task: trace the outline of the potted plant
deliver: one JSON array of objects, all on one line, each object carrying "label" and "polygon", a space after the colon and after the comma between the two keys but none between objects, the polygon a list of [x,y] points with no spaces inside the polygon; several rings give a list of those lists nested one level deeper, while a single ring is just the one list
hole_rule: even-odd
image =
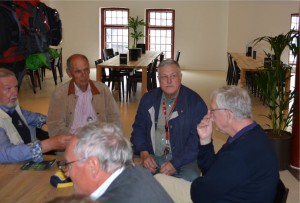
[{"label": "potted plant", "polygon": [[141,26],[145,26],[146,24],[143,19],[139,20],[138,15],[136,18],[130,17],[129,18],[128,24],[128,28],[130,28],[134,31],[130,33],[130,35],[133,40],[132,45],[130,50],[129,48],[129,59],[132,60],[137,60],[140,55],[141,57],[141,50],[139,47],[137,50],[136,45],[138,41],[139,40],[144,37],[144,35],[142,31],[138,31],[139,27]]},{"label": "potted plant", "polygon": [[[274,36],[265,36],[257,38],[253,41],[254,46],[261,42],[267,42],[273,51],[275,56],[271,67],[262,67],[259,73],[255,79],[255,81],[269,111],[268,115],[264,115],[270,122],[270,124],[266,124],[271,128],[265,130],[275,150],[278,160],[280,170],[285,170],[290,163],[291,149],[291,133],[286,130],[291,124],[294,112],[293,103],[295,92],[288,87],[291,76],[291,71],[292,67],[281,62],[281,56],[285,48],[287,47],[291,50],[293,55],[296,56],[299,48],[298,45],[298,33],[292,30],[287,33]],[[294,39],[297,39],[296,43]]]}]

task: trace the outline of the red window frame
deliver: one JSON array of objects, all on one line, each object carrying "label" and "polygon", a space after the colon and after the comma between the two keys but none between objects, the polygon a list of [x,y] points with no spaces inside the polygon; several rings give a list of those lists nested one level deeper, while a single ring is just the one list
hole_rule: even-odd
[{"label": "red window frame", "polygon": [[[171,44],[171,58],[174,58],[174,50],[175,28],[175,10],[171,9],[146,9],[146,46],[149,51],[150,47],[150,30],[171,30],[171,37],[172,35]],[[160,26],[154,25],[156,26],[150,25],[150,13],[152,12],[171,12],[173,16],[172,21],[172,26]],[[165,51],[163,50],[157,50],[160,51]]]},{"label": "red window frame", "polygon": [[[128,18],[129,16],[129,9],[127,8],[101,8],[101,48],[100,59],[101,57],[103,58],[102,54],[102,50],[109,47],[106,47],[106,29],[109,28],[122,28],[120,29],[128,28],[127,25],[123,24],[122,25],[118,25],[108,24],[110,25],[105,24],[106,16],[105,17],[106,11],[119,11],[117,10],[127,11],[128,13]],[[128,37],[127,42],[129,43],[129,28],[128,31]],[[129,45],[129,44],[127,44],[127,48]],[[115,52],[119,50],[114,50]]]}]

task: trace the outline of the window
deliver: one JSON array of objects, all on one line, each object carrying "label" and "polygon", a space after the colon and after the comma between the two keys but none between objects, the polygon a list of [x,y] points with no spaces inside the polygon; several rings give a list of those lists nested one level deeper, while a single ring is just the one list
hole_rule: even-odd
[{"label": "window", "polygon": [[165,58],[173,58],[174,54],[174,34],[175,14],[175,10],[167,9],[146,9],[146,45],[149,50],[154,51],[163,51],[165,55]]},{"label": "window", "polygon": [[101,50],[102,50],[106,48],[113,48],[114,52],[121,52],[119,53],[127,52],[128,46],[128,26],[127,28],[128,23],[129,9],[121,8],[102,8],[101,11],[102,20],[101,23]]},{"label": "window", "polygon": [[[293,30],[298,31],[299,29],[299,14],[292,14],[291,17],[291,30]],[[290,50],[289,57],[289,62],[288,62],[290,66],[292,66],[294,68],[296,67],[297,55],[295,58],[293,55],[291,51]],[[293,40],[296,42],[296,39]]]}]

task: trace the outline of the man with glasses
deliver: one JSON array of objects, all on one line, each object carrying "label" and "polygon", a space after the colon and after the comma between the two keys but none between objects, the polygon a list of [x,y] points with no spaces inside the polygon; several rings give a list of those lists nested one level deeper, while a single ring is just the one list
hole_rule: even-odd
[{"label": "man with glasses", "polygon": [[137,112],[133,126],[133,130],[131,138],[135,155],[140,156],[142,160],[142,165],[154,174],[159,173],[171,175],[191,181],[198,177],[200,173],[196,162],[198,150],[198,144],[199,140],[196,128],[197,125],[207,112],[207,106],[199,95],[185,86],[181,84],[182,76],[179,64],[170,58],[161,62],[158,68],[158,79],[161,86],[145,94],[141,99]]},{"label": "man with glasses", "polygon": [[67,133],[74,134],[77,129],[91,122],[110,122],[114,123],[120,127],[121,125],[119,110],[117,105],[108,87],[104,84],[102,82],[90,80],[90,68],[88,58],[81,54],[74,54],[67,59],[67,67],[66,72],[72,79],[59,87],[53,92],[50,102],[47,121],[49,134],[51,136],[60,133]]},{"label": "man with glasses", "polygon": [[132,161],[132,150],[129,142],[123,135],[119,127],[113,124],[97,124],[93,123],[84,127],[72,137],[70,144],[66,147],[65,157],[66,161],[58,162],[58,166],[64,171],[66,176],[70,177],[73,181],[75,192],[82,195],[89,195],[92,200],[96,200],[102,202],[108,202],[119,203],[123,202],[138,203],[148,202],[163,203],[169,203],[173,202],[171,198],[157,181],[153,177],[148,171],[141,167],[134,165]]},{"label": "man with glasses", "polygon": [[[194,203],[213,202],[272,202],[275,196],[278,180],[279,182],[278,166],[275,154],[271,145],[264,131],[256,122],[252,120],[251,100],[248,92],[244,89],[234,86],[226,86],[218,89],[213,92],[211,98],[211,109],[208,113],[202,120],[197,127],[200,140],[200,148],[198,158],[198,163],[203,175],[192,182],[191,188],[191,197]],[[227,141],[216,155],[215,153],[212,141],[212,126],[214,122],[217,130],[229,136]]]},{"label": "man with glasses", "polygon": [[[36,130],[40,128],[46,123],[46,116],[28,111],[20,107],[18,103],[18,82],[14,73],[9,70],[4,68],[0,68],[0,164],[5,163],[13,163],[30,160],[35,162],[39,162],[43,160],[43,153],[56,149],[60,150],[65,149],[65,147],[70,140],[71,136],[61,134],[41,141],[37,140],[37,136],[41,134],[42,130]],[[47,135],[44,132],[43,135]]]}]

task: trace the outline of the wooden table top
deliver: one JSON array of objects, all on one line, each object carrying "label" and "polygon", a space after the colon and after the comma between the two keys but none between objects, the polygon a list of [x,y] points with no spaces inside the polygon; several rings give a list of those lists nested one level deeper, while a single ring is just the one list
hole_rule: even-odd
[{"label": "wooden table top", "polygon": [[259,71],[256,69],[263,67],[264,63],[264,55],[262,54],[258,54],[255,60],[251,57],[246,56],[246,54],[244,53],[230,53],[234,59],[237,63],[240,69],[243,69],[247,71]]},{"label": "wooden table top", "polygon": [[[121,55],[118,55],[96,66],[101,67],[120,68],[138,68],[147,67],[149,63],[151,63],[153,59],[154,59],[159,56],[161,52],[159,51],[146,51],[146,53],[141,56],[137,61],[129,61],[129,59],[127,59],[127,64],[120,64],[119,57]],[[128,54],[127,57],[129,57]]]},{"label": "wooden table top", "polygon": [[[48,170],[42,171],[37,171],[21,170],[20,167],[25,163],[19,163],[17,164],[0,164],[0,201],[7,203],[43,203],[51,200],[56,197],[63,196],[68,196],[74,193],[73,187],[61,188],[57,188],[53,187],[50,183],[50,177],[55,174],[58,169],[56,163]],[[44,156],[44,160],[53,160],[51,159],[63,160],[63,156]]]}]

